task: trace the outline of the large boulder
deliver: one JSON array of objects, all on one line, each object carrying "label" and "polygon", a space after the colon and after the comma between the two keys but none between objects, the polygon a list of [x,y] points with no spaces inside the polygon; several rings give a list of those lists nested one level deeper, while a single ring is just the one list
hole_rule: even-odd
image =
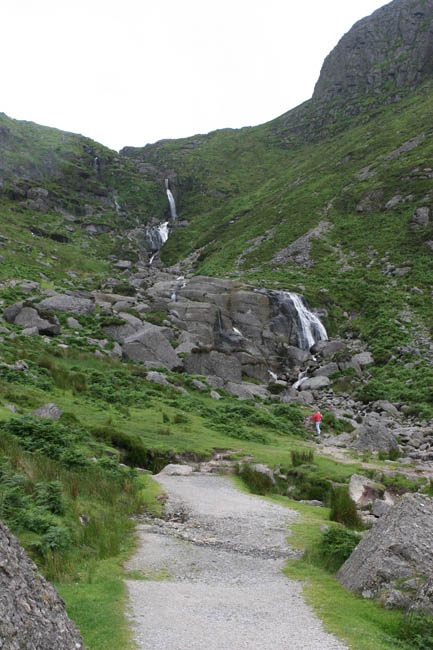
[{"label": "large boulder", "polygon": [[42,334],[55,335],[59,333],[61,328],[57,317],[51,315],[51,320],[40,317],[38,311],[31,307],[23,307],[17,314],[14,319],[14,324],[23,326],[25,329],[32,328],[37,328],[37,331]]},{"label": "large boulder", "polygon": [[326,387],[330,385],[330,379],[326,376],[317,376],[310,378],[303,381],[299,388],[300,391],[307,391],[318,390]]},{"label": "large boulder", "polygon": [[143,329],[126,338],[123,345],[123,353],[125,358],[138,362],[154,362],[171,370],[181,367],[182,363],[171,344],[166,337],[164,331],[165,329],[149,323],[143,325]]},{"label": "large boulder", "polygon": [[227,392],[238,397],[238,398],[242,400],[249,399],[254,399],[257,397],[263,398],[267,398],[271,395],[264,386],[254,384],[246,382],[238,383],[231,382],[227,382],[226,387]]},{"label": "large boulder", "polygon": [[[357,547],[338,572],[337,579],[345,588],[368,598],[380,597],[381,601],[390,607],[394,604],[401,606],[409,606],[413,591],[409,587],[411,581],[421,578],[430,578],[433,573],[433,550],[431,542],[433,534],[433,499],[419,494],[409,494],[404,496],[378,520],[371,530],[367,532]],[[406,593],[405,582],[408,588]]]},{"label": "large boulder", "polygon": [[383,489],[380,489],[376,483],[366,477],[354,473],[351,477],[349,484],[349,495],[356,504],[360,506],[365,506],[371,504],[383,494]]},{"label": "large boulder", "polygon": [[193,471],[193,467],[188,465],[168,464],[160,471],[160,474],[170,476],[187,476],[191,475]]},{"label": "large boulder", "polygon": [[356,431],[357,437],[356,441],[353,443],[353,447],[360,450],[377,451],[383,451],[388,452],[392,449],[399,449],[399,446],[394,436],[386,427],[379,423],[378,423],[368,427],[361,427]]},{"label": "large boulder", "polygon": [[0,647],[5,650],[51,650],[59,648],[67,650],[85,650],[79,630],[66,614],[65,604],[58,594],[55,588],[44,579],[18,542],[5,525],[0,521]]},{"label": "large boulder", "polygon": [[38,308],[62,313],[67,312],[79,315],[91,314],[95,310],[95,305],[92,300],[85,298],[61,294],[57,294],[43,300],[38,304]]}]

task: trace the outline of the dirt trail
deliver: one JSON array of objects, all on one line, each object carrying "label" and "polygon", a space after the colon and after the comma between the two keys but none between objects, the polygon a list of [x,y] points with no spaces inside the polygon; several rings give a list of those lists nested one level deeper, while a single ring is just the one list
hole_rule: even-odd
[{"label": "dirt trail", "polygon": [[172,516],[168,521],[157,520],[149,524],[139,524],[140,545],[138,551],[128,564],[128,569],[141,571],[152,579],[127,581],[130,603],[130,618],[139,650],[321,650],[344,650],[346,646],[323,630],[321,622],[304,602],[300,583],[287,579],[281,572],[285,559],[297,555],[287,544],[288,525],[298,517],[297,512],[238,491],[229,479],[219,476],[196,473],[190,476],[156,476],[168,495],[167,510]]}]

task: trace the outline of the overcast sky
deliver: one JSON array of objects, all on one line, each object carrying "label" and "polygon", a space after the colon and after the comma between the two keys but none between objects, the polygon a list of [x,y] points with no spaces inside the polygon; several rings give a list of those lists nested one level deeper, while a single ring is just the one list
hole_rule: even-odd
[{"label": "overcast sky", "polygon": [[310,98],[324,58],[356,21],[385,4],[383,0],[211,0],[31,0],[3,0],[0,54],[2,63],[0,111],[12,117],[83,134],[116,150],[127,145],[140,146],[164,138],[177,138],[222,128],[255,125],[272,119]]}]

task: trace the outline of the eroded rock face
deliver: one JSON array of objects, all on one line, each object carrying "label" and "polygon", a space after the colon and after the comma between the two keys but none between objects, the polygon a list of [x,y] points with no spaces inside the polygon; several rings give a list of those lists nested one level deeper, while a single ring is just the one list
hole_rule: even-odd
[{"label": "eroded rock face", "polygon": [[16,539],[4,524],[0,521],[0,647],[4,650],[51,650],[58,648],[64,650],[86,650],[77,626],[67,617],[64,603],[53,586],[48,583],[38,572],[36,565],[32,562]]},{"label": "eroded rock face", "polygon": [[432,75],[433,68],[431,55],[433,44],[433,0],[395,0],[376,11],[370,16],[356,23],[352,28],[339,42],[325,60],[312,98],[316,100],[327,100],[342,96],[347,97],[375,93],[386,83],[392,82],[396,88],[414,88],[425,78]]},{"label": "eroded rock face", "polygon": [[[360,594],[367,598],[380,597],[382,602],[390,607],[394,604],[401,606],[409,605],[411,590],[411,580],[430,577],[433,572],[433,550],[431,542],[433,533],[433,499],[419,494],[407,494],[386,512],[382,516],[370,531],[368,531],[358,546],[341,568],[337,575],[338,580],[346,589]],[[404,598],[396,599],[395,589],[397,585]],[[408,582],[407,594],[405,595],[405,582]]]}]

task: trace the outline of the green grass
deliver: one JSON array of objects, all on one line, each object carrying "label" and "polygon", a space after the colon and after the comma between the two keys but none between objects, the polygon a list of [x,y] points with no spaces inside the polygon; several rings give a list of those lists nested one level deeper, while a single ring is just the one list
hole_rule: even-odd
[{"label": "green grass", "polygon": [[306,599],[323,622],[326,631],[334,634],[353,650],[400,650],[404,647],[409,650],[409,646],[402,646],[397,638],[398,632],[403,620],[403,613],[385,610],[374,602],[353,594],[347,591],[339,585],[334,576],[308,563],[300,561],[289,562],[284,574],[291,579],[299,580],[304,583],[303,590]]},{"label": "green grass", "polygon": [[127,606],[127,597],[122,563],[128,557],[125,553],[119,557],[102,562],[81,581],[77,583],[62,583],[56,585],[61,596],[66,602],[68,615],[78,626],[88,650],[133,650],[131,632],[125,617],[125,610]]}]

